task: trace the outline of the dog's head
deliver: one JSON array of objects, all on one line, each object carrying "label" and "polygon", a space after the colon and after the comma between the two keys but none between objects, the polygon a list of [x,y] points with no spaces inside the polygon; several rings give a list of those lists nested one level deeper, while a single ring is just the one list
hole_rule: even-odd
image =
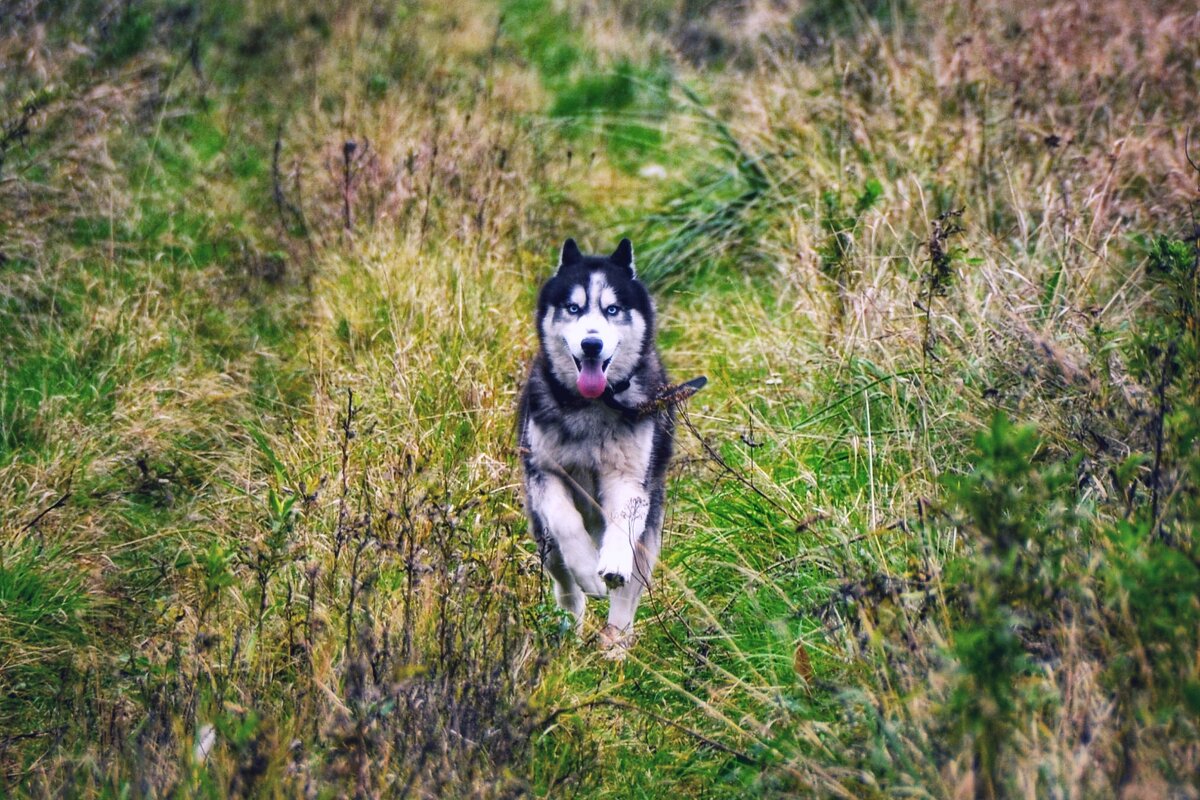
[{"label": "dog's head", "polygon": [[585,398],[594,399],[602,395],[609,384],[628,378],[652,345],[654,333],[654,307],[646,288],[636,279],[632,243],[624,238],[610,256],[584,256],[572,238],[563,244],[557,271],[541,289],[538,305],[539,337],[554,377],[565,386],[572,387]]}]

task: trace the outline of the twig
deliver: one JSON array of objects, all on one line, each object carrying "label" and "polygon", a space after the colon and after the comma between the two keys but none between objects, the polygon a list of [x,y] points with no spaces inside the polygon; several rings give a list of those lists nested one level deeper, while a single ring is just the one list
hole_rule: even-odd
[{"label": "twig", "polygon": [[352,229],[351,189],[352,181],[352,166],[358,145],[354,140],[347,140],[343,146],[343,215],[344,229],[349,233]]},{"label": "twig", "polygon": [[288,228],[285,212],[285,199],[281,179],[279,165],[282,146],[282,122],[277,128],[274,144],[271,169],[273,197],[282,230],[286,235]]},{"label": "twig", "polygon": [[926,292],[923,305],[920,301],[915,303],[916,307],[924,312],[922,344],[923,358],[927,360],[932,354],[936,362],[937,358],[933,351],[932,303],[935,297],[945,294],[951,274],[952,253],[946,248],[949,237],[961,233],[964,229],[959,222],[965,210],[961,208],[957,210],[943,212],[934,221],[932,230],[927,245],[930,255],[930,271],[924,278]]},{"label": "twig", "polygon": [[643,418],[671,407],[679,407],[703,388],[707,383],[707,377],[701,376],[684,383],[672,386],[664,386],[657,390],[654,396],[635,407],[638,416]]},{"label": "twig", "polygon": [[347,538],[348,498],[349,494],[348,473],[350,442],[355,436],[353,424],[357,410],[353,402],[353,389],[347,388],[347,397],[346,414],[340,424],[342,435],[340,445],[341,455],[340,480],[341,484],[338,503],[338,516],[336,525],[332,566],[329,578],[331,588],[335,579],[340,552]]},{"label": "twig", "polygon": [[748,488],[786,516],[789,520],[796,524],[802,523],[793,513],[776,500],[765,493],[755,485],[750,479],[729,464],[709,443],[696,428],[687,415],[681,408],[680,418],[684,425],[700,443],[708,457],[740,483]]},{"label": "twig", "polygon": [[32,100],[24,105],[19,115],[0,129],[0,171],[2,171],[7,153],[14,144],[23,143],[30,133],[30,123],[33,118],[41,109],[42,103],[37,100]]},{"label": "twig", "polygon": [[1159,527],[1159,511],[1162,456],[1164,440],[1164,419],[1167,412],[1166,405],[1166,390],[1170,380],[1177,349],[1177,341],[1171,340],[1164,355],[1162,370],[1159,385],[1156,392],[1158,405],[1154,419],[1155,427],[1155,452],[1154,463],[1151,475],[1152,502],[1151,507],[1151,537]]},{"label": "twig", "polygon": [[71,491],[69,489],[51,505],[40,512],[21,528],[22,532],[28,531],[33,528],[47,515],[51,512],[65,505],[71,495]]},{"label": "twig", "polygon": [[[298,169],[296,174],[295,187],[299,206],[288,199],[283,185],[283,178],[280,166],[282,151],[282,121],[277,128],[273,151],[271,168],[272,184],[272,194],[283,236],[297,236],[302,235],[308,248],[310,256],[315,256],[315,250],[308,224],[302,209],[303,200]],[[288,219],[289,214],[292,221],[289,227]]]},{"label": "twig", "polygon": [[442,114],[436,114],[430,154],[430,158],[427,182],[425,189],[424,206],[419,234],[419,248],[423,250],[429,222],[433,188],[435,180],[442,120]]},{"label": "twig", "polygon": [[362,536],[355,550],[351,566],[349,596],[346,615],[345,638],[345,653],[348,658],[351,653],[353,622],[355,606],[361,587],[359,579],[359,565],[362,554],[369,545],[373,543],[370,520],[368,518]]}]

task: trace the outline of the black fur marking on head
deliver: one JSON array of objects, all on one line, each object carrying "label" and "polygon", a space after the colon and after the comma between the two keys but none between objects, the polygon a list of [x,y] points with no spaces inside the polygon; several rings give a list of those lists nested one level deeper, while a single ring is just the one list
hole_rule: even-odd
[{"label": "black fur marking on head", "polygon": [[627,269],[630,277],[635,277],[633,246],[631,242],[628,238],[623,238],[618,245],[616,249],[610,257],[611,261],[618,266]]},{"label": "black fur marking on head", "polygon": [[583,259],[582,254],[573,238],[567,238],[564,243],[561,250],[560,257],[559,269],[576,264]]}]

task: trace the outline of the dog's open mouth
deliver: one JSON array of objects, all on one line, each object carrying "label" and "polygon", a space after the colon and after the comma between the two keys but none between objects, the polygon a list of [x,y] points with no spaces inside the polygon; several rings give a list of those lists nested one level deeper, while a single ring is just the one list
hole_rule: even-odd
[{"label": "dog's open mouth", "polygon": [[574,358],[579,373],[577,379],[577,389],[585,398],[592,399],[599,398],[605,390],[607,383],[605,373],[611,363],[611,358],[602,361],[596,358]]}]

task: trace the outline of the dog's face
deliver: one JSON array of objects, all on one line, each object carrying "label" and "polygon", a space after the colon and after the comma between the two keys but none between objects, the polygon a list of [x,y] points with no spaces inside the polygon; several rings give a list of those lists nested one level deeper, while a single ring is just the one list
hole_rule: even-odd
[{"label": "dog's face", "polygon": [[590,399],[601,397],[609,383],[621,381],[632,373],[653,341],[654,307],[646,289],[635,277],[632,244],[624,238],[611,256],[584,256],[571,238],[563,246],[557,272],[542,288],[538,303],[539,336],[554,376],[563,385]]}]

